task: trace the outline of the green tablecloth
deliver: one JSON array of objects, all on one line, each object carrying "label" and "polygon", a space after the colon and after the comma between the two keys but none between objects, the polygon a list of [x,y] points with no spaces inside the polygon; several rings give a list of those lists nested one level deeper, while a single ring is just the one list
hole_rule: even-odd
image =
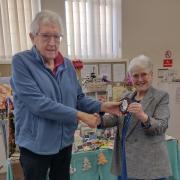
[{"label": "green tablecloth", "polygon": [[[106,149],[105,150],[101,150],[85,152],[77,153],[73,154],[71,164],[72,168],[76,168],[76,172],[74,172],[71,176],[71,180],[85,180],[83,179],[90,180],[117,180],[116,176],[112,175],[110,172],[111,160],[112,154],[112,150]],[[172,180],[180,180],[180,155],[178,145],[178,141],[176,140],[168,140],[167,143],[168,150],[171,163],[172,171],[172,177],[169,178]],[[98,156],[101,151],[104,153],[105,157],[108,162],[106,164],[102,165],[98,165]],[[8,160],[7,176],[7,180],[13,180],[13,175],[11,165],[9,161]],[[84,158],[88,159],[91,165],[91,167],[89,170],[85,171],[83,169]]]},{"label": "green tablecloth", "polygon": [[[72,166],[74,162],[74,166],[78,169],[76,169],[77,171],[71,176],[71,180],[82,180],[87,178],[87,180],[91,179],[93,178],[95,180],[99,177],[100,180],[117,180],[117,177],[111,174],[110,171],[111,164],[112,150],[103,150],[103,152],[105,156],[108,161],[108,163],[104,165],[97,165],[97,163],[98,155],[100,151],[98,150],[99,151],[80,153],[74,154],[72,160]],[[172,169],[172,177],[169,178],[172,180],[180,180],[180,154],[177,140],[170,140],[168,141],[167,142],[167,146],[170,160]],[[93,162],[93,166],[92,170],[89,170],[85,172],[82,171],[83,161],[84,157],[86,157],[91,161],[89,162]],[[91,176],[93,173],[95,176]]]},{"label": "green tablecloth", "polygon": [[[112,150],[106,149],[105,150],[101,150],[86,152],[79,153],[73,154],[71,164],[71,166],[76,168],[76,172],[75,173],[71,175],[71,180],[84,180],[84,179],[88,180],[92,180],[93,177],[93,180],[115,180],[117,179],[116,176],[115,176],[110,173],[111,159],[112,154]],[[107,163],[103,165],[98,165],[98,156],[100,152],[104,152],[103,153],[107,161]],[[86,158],[90,161],[92,168],[86,171],[83,171],[83,166],[84,158]]]},{"label": "green tablecloth", "polygon": [[180,153],[178,145],[179,147],[179,145],[177,140],[170,140],[166,142],[168,143],[167,144],[169,155],[169,156],[171,163],[172,173],[172,177],[169,178],[172,180],[180,180]]}]

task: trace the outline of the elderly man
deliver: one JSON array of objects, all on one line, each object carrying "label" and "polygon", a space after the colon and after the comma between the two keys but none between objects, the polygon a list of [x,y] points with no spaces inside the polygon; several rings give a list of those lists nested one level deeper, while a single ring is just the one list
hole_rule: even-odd
[{"label": "elderly man", "polygon": [[20,151],[20,161],[24,172],[25,180],[45,180],[48,169],[50,169],[49,174],[50,180],[70,180],[69,170],[71,157],[71,152],[74,133],[77,127],[78,120],[82,121],[91,127],[96,127],[99,121],[99,117],[97,113],[102,112],[108,112],[118,114],[118,107],[119,103],[101,103],[85,96],[78,82],[74,68],[70,60],[63,57],[59,50],[60,43],[63,36],[62,33],[62,27],[60,19],[58,15],[50,11],[43,11],[37,14],[31,25],[31,29],[30,36],[33,46],[31,50],[24,51],[14,55],[12,63],[12,73],[11,84],[13,91],[14,98],[15,134],[16,144],[19,145]]}]

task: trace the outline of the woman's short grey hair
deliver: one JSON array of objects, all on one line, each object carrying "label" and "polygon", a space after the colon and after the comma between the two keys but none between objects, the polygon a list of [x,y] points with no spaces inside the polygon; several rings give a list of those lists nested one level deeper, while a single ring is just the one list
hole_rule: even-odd
[{"label": "woman's short grey hair", "polygon": [[144,55],[140,55],[138,56],[137,56],[130,61],[128,68],[128,72],[131,74],[136,70],[140,68],[145,69],[143,70],[153,71],[153,65],[149,57],[148,57]]},{"label": "woman's short grey hair", "polygon": [[61,34],[63,34],[63,28],[62,21],[60,17],[57,13],[47,10],[44,10],[36,14],[35,18],[34,19],[31,24],[30,28],[30,32],[34,35],[36,35],[39,31],[41,25],[44,24],[54,24],[58,26]]}]

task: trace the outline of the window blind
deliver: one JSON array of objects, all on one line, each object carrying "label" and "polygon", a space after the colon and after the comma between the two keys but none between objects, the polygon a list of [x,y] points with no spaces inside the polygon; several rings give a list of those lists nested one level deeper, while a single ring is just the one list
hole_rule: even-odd
[{"label": "window blind", "polygon": [[19,51],[23,50],[28,49],[32,46],[29,38],[30,24],[36,13],[41,10],[40,0],[0,0],[0,63],[10,63],[11,61],[12,55]]},{"label": "window blind", "polygon": [[67,39],[68,51],[68,55],[72,58],[95,59],[110,58],[112,59],[121,57],[121,0],[65,0],[66,16]]}]

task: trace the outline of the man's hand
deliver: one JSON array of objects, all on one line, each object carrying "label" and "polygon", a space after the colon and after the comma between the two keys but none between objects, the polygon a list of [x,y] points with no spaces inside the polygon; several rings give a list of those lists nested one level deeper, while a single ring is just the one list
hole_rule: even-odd
[{"label": "man's hand", "polygon": [[101,112],[112,113],[110,114],[118,115],[116,116],[122,115],[119,109],[120,102],[105,102],[101,104]]},{"label": "man's hand", "polygon": [[100,121],[100,117],[97,113],[91,114],[89,114],[84,112],[78,111],[77,116],[78,119],[86,124],[91,128],[96,128],[97,126],[98,124],[99,126],[101,119]]}]

